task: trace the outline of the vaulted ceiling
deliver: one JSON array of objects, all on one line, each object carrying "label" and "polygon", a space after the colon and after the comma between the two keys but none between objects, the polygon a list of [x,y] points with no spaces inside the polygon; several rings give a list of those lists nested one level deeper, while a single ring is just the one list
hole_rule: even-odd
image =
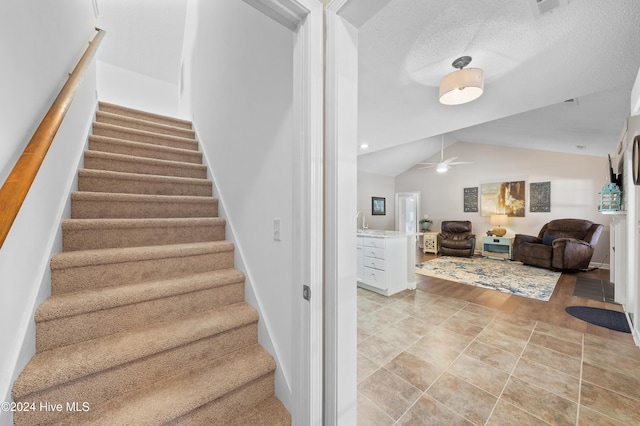
[{"label": "vaulted ceiling", "polygon": [[[447,145],[460,141],[597,155],[613,152],[630,108],[630,93],[640,65],[640,0],[349,0],[341,13],[359,29],[359,99],[358,144],[368,142],[369,150],[359,149],[358,166],[360,170],[394,176],[439,153],[442,140]],[[102,61],[174,84],[179,80],[187,0],[94,0],[99,10],[98,25],[109,32],[99,57]],[[484,93],[478,100],[460,106],[443,106],[438,101],[438,80],[453,70],[451,63],[462,55],[473,56],[470,66],[482,68],[485,76]],[[541,14],[539,7],[552,10]]]},{"label": "vaulted ceiling", "polygon": [[[640,2],[633,0],[487,0],[471,2],[463,0],[391,0],[359,27],[359,143],[368,143],[368,150],[359,150],[358,166],[360,170],[394,176],[439,151],[443,134],[445,145],[460,141],[597,155],[613,152],[630,109],[630,92],[640,66]],[[484,93],[479,99],[463,105],[445,106],[438,102],[438,81],[453,69],[451,63],[462,55],[473,56],[471,67],[483,68],[485,77]],[[538,6],[552,9],[543,14]]]}]

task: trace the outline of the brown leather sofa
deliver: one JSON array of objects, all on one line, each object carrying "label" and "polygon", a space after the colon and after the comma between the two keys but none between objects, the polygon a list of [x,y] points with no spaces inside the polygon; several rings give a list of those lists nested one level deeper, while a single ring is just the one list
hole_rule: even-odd
[{"label": "brown leather sofa", "polygon": [[441,254],[453,256],[473,256],[475,248],[476,239],[472,231],[472,225],[470,221],[443,221],[441,225],[441,231],[438,235],[438,247]]},{"label": "brown leather sofa", "polygon": [[516,234],[513,244],[513,260],[521,261],[525,264],[556,270],[587,270],[595,249],[595,247],[604,226],[590,221],[581,219],[559,219],[551,221],[543,226],[537,237],[520,234]]}]

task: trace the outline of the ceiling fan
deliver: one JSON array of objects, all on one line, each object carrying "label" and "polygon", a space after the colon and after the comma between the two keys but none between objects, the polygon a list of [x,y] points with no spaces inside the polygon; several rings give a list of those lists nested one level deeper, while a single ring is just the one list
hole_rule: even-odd
[{"label": "ceiling fan", "polygon": [[442,173],[446,172],[450,167],[450,166],[468,164],[472,164],[472,162],[456,162],[457,157],[451,157],[445,160],[444,159],[444,153],[443,136],[441,142],[441,158],[440,162],[436,163],[418,163],[419,165],[423,165],[423,167],[419,167],[419,169],[424,169],[436,167],[436,171]]}]

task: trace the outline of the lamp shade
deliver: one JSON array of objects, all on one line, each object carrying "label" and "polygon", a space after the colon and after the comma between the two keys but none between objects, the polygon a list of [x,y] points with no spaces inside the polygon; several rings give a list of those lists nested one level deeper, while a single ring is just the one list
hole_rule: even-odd
[{"label": "lamp shade", "polygon": [[498,225],[498,226],[502,225],[507,224],[508,218],[509,217],[505,214],[493,214],[490,219],[491,225]]},{"label": "lamp shade", "polygon": [[447,105],[457,105],[466,103],[476,99],[483,94],[483,70],[478,68],[462,68],[447,75],[441,79],[439,89],[439,99],[442,104]]}]

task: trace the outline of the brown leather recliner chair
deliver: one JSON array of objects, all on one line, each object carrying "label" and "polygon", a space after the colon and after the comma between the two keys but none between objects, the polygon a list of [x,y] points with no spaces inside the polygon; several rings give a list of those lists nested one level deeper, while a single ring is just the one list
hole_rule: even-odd
[{"label": "brown leather recliner chair", "polygon": [[476,238],[472,231],[472,225],[470,221],[443,221],[441,225],[441,231],[438,235],[438,247],[441,254],[453,256],[473,256],[475,249]]},{"label": "brown leather recliner chair", "polygon": [[537,237],[528,235],[516,234],[513,245],[513,260],[520,261],[525,264],[556,270],[587,270],[595,249],[595,247],[604,226],[590,221],[581,219],[559,219],[551,221],[543,226]]}]

